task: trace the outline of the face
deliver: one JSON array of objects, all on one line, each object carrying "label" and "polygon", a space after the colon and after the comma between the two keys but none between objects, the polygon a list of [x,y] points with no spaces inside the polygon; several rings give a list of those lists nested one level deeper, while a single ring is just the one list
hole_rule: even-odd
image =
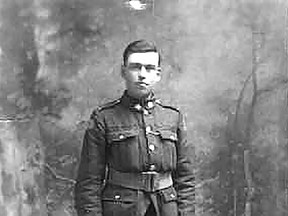
[{"label": "face", "polygon": [[152,90],[156,83],[160,81],[161,76],[160,69],[158,65],[159,61],[159,54],[155,52],[148,52],[144,53],[134,53],[130,54],[127,60],[126,65],[122,69],[122,76],[125,81],[127,90],[129,95],[136,97],[142,97],[148,94]]}]

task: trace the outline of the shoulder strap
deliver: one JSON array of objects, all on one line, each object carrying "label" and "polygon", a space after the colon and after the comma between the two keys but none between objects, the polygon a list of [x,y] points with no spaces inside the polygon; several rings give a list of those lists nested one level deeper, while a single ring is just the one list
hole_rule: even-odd
[{"label": "shoulder strap", "polygon": [[105,110],[106,109],[111,108],[120,103],[120,99],[119,99],[112,101],[99,106],[97,109],[99,111]]},{"label": "shoulder strap", "polygon": [[173,106],[167,105],[165,103],[165,105],[158,99],[154,101],[156,102],[155,103],[161,106],[161,107],[171,109],[175,111],[180,112],[179,108]]}]

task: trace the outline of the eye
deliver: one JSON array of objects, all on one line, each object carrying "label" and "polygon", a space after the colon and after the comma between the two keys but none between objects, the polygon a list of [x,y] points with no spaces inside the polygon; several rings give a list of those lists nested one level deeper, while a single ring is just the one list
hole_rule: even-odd
[{"label": "eye", "polygon": [[141,70],[142,65],[139,63],[131,63],[126,67],[130,70]]},{"label": "eye", "polygon": [[146,65],[145,67],[147,71],[153,71],[157,69],[155,65]]}]

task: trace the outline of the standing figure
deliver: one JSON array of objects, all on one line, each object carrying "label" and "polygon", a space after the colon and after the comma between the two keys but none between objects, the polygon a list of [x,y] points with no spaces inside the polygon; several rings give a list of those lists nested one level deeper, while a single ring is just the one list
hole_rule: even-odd
[{"label": "standing figure", "polygon": [[194,148],[191,143],[187,141],[187,131],[182,113],[177,109],[171,106],[163,104],[156,98],[153,92],[153,88],[161,79],[160,55],[153,43],[143,40],[138,40],[129,44],[123,54],[123,62],[121,70],[121,76],[125,80],[126,88],[121,98],[99,107],[92,113],[89,127],[85,132],[77,181],[75,188],[75,206],[79,216],[195,216],[195,179],[193,171]]}]

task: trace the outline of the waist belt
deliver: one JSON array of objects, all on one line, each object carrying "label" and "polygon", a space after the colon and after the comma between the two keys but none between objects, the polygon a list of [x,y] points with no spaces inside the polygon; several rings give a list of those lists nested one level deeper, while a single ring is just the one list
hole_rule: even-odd
[{"label": "waist belt", "polygon": [[173,183],[171,173],[169,172],[164,173],[160,173],[152,171],[136,173],[130,173],[120,172],[114,169],[110,168],[108,172],[107,180],[107,184],[108,183],[121,186],[128,188],[147,191],[148,192],[152,192],[172,186]]}]

